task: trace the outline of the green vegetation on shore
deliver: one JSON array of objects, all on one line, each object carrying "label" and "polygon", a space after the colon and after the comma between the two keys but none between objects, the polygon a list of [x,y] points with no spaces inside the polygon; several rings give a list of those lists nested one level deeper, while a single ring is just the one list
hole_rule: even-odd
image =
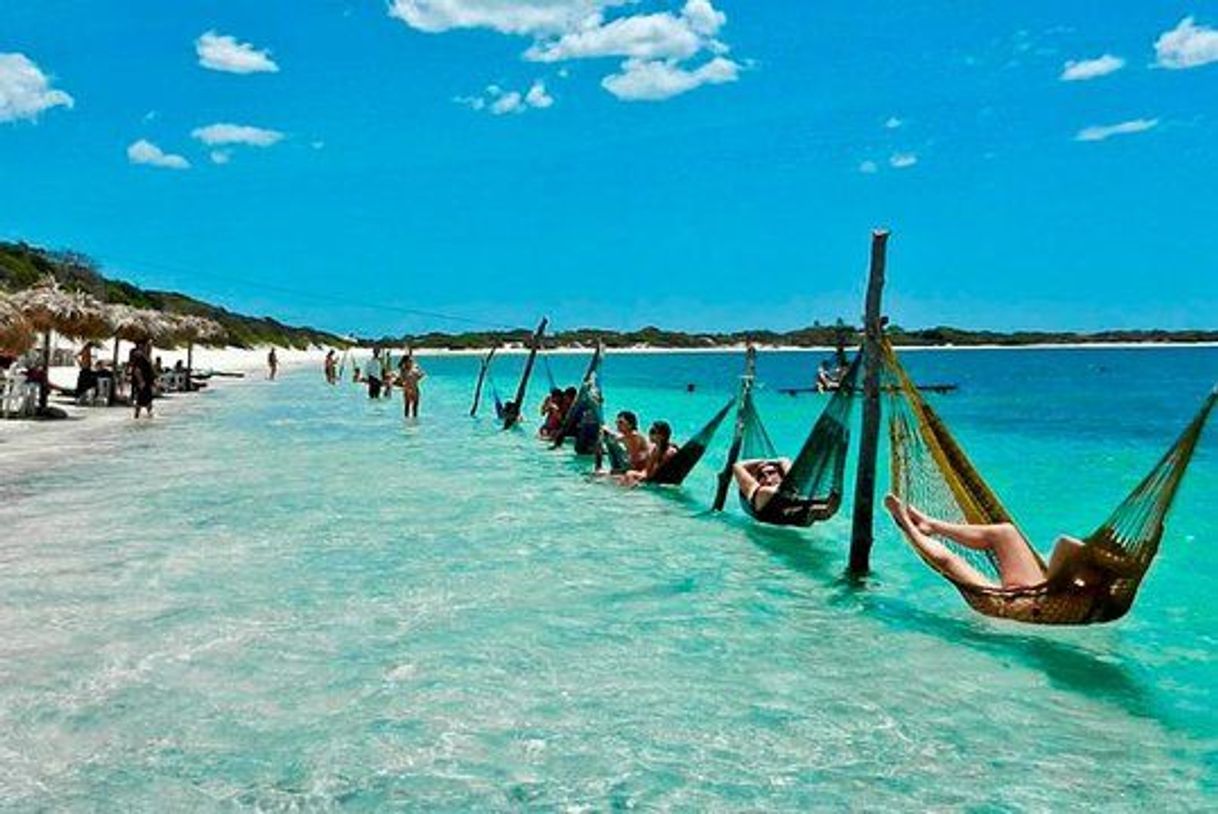
[{"label": "green vegetation on shore", "polygon": [[[216,320],[227,330],[229,344],[245,347],[264,345],[299,348],[316,345],[341,347],[349,343],[335,334],[306,327],[287,326],[269,317],[247,317],[178,293],[148,290],[103,276],[89,258],[72,252],[52,252],[22,243],[0,242],[0,290],[16,291],[33,285],[49,274],[67,288],[86,291],[100,300],[175,313],[200,315]],[[599,339],[609,348],[649,347],[677,349],[731,347],[751,341],[762,345],[819,347],[856,344],[855,329],[839,319],[833,324],[816,324],[784,333],[770,330],[694,333],[664,330],[650,325],[631,332],[585,328],[559,332],[546,338],[546,347],[592,347]],[[1218,342],[1218,330],[1111,330],[1091,333],[1039,331],[1003,332],[965,329],[943,326],[913,330],[890,324],[886,332],[895,345],[952,346],[1118,343],[1185,343]],[[360,339],[359,344],[459,350],[528,343],[532,330],[524,327],[514,330],[452,333],[440,332]]]},{"label": "green vegetation on shore", "polygon": [[33,286],[48,275],[70,290],[81,290],[104,302],[207,317],[221,324],[227,332],[227,343],[246,348],[262,345],[272,345],[290,348],[306,348],[313,345],[341,346],[349,344],[334,334],[305,327],[287,326],[269,317],[252,317],[234,313],[179,293],[147,290],[125,282],[107,278],[98,271],[95,263],[85,256],[70,252],[54,252],[20,243],[0,242],[0,290],[15,291]]}]

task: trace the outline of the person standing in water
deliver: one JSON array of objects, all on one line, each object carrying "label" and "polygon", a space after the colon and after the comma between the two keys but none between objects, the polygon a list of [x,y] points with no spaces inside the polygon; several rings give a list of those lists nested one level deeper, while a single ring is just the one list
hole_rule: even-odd
[{"label": "person standing in water", "polygon": [[148,419],[152,418],[153,412],[152,404],[154,395],[155,373],[150,357],[151,349],[151,343],[148,339],[135,345],[129,357],[129,365],[131,372],[132,401],[134,405],[134,418],[138,420],[142,409],[146,409]]},{"label": "person standing in water", "polygon": [[324,360],[324,373],[327,384],[333,385],[337,383],[337,376],[336,367],[337,363],[334,349],[330,349],[327,353]]},{"label": "person standing in water", "polygon": [[408,352],[401,361],[399,369],[399,384],[403,392],[405,418],[417,418],[420,398],[420,391],[419,384],[426,374],[413,358],[412,354]]},{"label": "person standing in water", "polygon": [[380,397],[383,374],[384,376],[381,358],[381,351],[379,347],[374,347],[372,357],[369,361],[364,372],[364,377],[368,387],[368,395],[370,399],[376,399]]},{"label": "person standing in water", "polygon": [[274,347],[271,347],[267,357],[268,371],[268,379],[273,381],[276,377],[278,368],[278,359],[276,351]]}]

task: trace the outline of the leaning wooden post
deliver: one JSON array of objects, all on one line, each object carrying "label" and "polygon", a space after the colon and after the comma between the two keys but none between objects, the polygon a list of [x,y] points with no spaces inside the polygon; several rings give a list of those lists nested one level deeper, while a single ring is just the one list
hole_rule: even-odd
[{"label": "leaning wooden post", "polygon": [[862,346],[864,379],[863,384],[864,395],[860,447],[854,501],[849,569],[852,575],[865,575],[869,570],[869,561],[873,540],[873,513],[875,490],[876,463],[881,415],[880,394],[880,345],[883,329],[881,313],[882,291],[885,277],[886,247],[889,234],[887,230],[878,229],[873,231],[870,269],[865,308],[864,336]]}]

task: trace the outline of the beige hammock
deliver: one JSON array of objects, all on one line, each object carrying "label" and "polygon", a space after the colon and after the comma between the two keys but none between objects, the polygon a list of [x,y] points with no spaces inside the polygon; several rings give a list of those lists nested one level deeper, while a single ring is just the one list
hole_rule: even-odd
[{"label": "beige hammock", "polygon": [[[984,615],[1037,624],[1091,624],[1117,620],[1130,609],[1137,591],[1160,545],[1165,519],[1218,394],[1216,387],[1175,443],[1100,527],[1085,539],[1078,556],[1065,568],[1050,575],[1041,556],[1023,539],[1047,575],[1043,583],[1026,587],[981,586],[951,577],[914,546],[925,562],[951,582],[972,608]],[[884,344],[885,374],[892,379],[890,421],[892,490],[899,499],[925,508],[952,522],[972,524],[1012,523],[1010,516],[938,416],[910,380],[890,345]],[[971,550],[941,537],[940,541],[983,573],[997,578],[998,568],[991,552]]]}]

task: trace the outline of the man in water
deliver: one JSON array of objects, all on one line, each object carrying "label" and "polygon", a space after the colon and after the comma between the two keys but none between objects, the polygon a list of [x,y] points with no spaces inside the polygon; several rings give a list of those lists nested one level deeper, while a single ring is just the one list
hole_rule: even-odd
[{"label": "man in water", "polygon": [[364,376],[368,386],[368,395],[370,399],[375,399],[379,398],[382,387],[382,381],[384,373],[381,358],[381,351],[379,347],[373,349],[373,356],[369,361],[364,372]]},{"label": "man in water", "polygon": [[268,379],[273,381],[276,377],[278,368],[278,360],[276,351],[274,347],[271,347],[267,357],[268,371]]},{"label": "man in water", "polygon": [[777,494],[783,479],[791,466],[791,461],[786,458],[772,459],[758,459],[739,461],[733,466],[733,473],[741,493],[758,514]]}]

